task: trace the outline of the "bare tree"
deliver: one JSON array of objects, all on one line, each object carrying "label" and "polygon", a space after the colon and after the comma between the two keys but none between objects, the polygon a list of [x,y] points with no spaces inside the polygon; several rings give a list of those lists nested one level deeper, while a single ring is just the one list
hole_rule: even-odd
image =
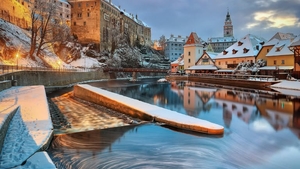
[{"label": "bare tree", "polygon": [[164,35],[162,35],[159,40],[159,44],[161,45],[162,49],[162,53],[160,53],[164,55],[165,53],[164,54],[165,49],[165,45],[166,39]]},{"label": "bare tree", "polygon": [[31,44],[30,48],[29,55],[33,60],[34,58],[33,56],[35,52],[38,57],[42,49],[48,45],[45,44],[49,44],[57,42],[62,43],[69,37],[70,33],[70,31],[64,23],[62,19],[63,18],[58,17],[57,12],[57,5],[55,1],[49,0],[51,1],[45,0],[37,0],[33,2],[33,3],[30,14],[32,22],[31,37]]}]

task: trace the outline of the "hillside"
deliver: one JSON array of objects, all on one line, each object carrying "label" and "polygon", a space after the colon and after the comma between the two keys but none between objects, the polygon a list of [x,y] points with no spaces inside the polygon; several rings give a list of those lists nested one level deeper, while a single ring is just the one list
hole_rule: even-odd
[{"label": "hillside", "polygon": [[118,45],[113,55],[108,52],[98,52],[93,49],[93,43],[85,47],[75,41],[71,42],[66,42],[63,47],[57,48],[52,46],[56,45],[49,45],[45,48],[44,48],[39,56],[34,55],[31,59],[27,53],[30,49],[30,31],[22,29],[4,20],[0,19],[0,65],[13,65],[35,67],[60,68],[94,68],[106,66],[119,67],[150,67],[154,68],[169,67],[169,62],[162,56],[149,47],[143,47],[141,50],[135,47],[131,47],[125,44],[118,44]]}]

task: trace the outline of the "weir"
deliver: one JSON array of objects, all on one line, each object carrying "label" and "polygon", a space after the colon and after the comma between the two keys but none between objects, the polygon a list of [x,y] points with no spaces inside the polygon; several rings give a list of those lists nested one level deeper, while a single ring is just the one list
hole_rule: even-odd
[{"label": "weir", "polygon": [[170,126],[191,131],[209,134],[224,134],[224,127],[213,123],[190,116],[166,109],[147,103],[118,94],[105,90],[84,84],[74,86],[74,96],[109,108],[139,119],[143,120],[160,122]]}]

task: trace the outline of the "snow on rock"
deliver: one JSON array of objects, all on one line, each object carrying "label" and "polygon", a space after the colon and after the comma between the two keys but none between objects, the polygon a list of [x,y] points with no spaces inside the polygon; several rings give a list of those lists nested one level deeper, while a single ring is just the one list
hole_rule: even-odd
[{"label": "snow on rock", "polygon": [[158,82],[166,82],[168,81],[164,78],[162,78],[157,81]]},{"label": "snow on rock", "polygon": [[14,87],[0,92],[1,102],[6,102],[8,107],[0,107],[5,109],[12,105],[20,106],[15,115],[12,119],[6,135],[0,156],[0,164],[1,168],[9,168],[17,166],[21,164],[41,148],[44,144],[48,142],[51,137],[53,130],[53,128],[49,110],[45,91],[44,86],[28,86],[24,87]]}]

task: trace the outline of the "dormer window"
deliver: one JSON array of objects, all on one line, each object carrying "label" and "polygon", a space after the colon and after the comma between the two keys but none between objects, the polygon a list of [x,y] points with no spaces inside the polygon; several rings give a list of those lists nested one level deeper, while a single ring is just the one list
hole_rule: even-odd
[{"label": "dormer window", "polygon": [[280,52],[284,46],[283,44],[282,46],[276,47],[276,52]]},{"label": "dormer window", "polygon": [[236,54],[238,50],[233,49],[232,52],[232,54]]},{"label": "dormer window", "polygon": [[244,48],[243,51],[243,53],[247,53],[249,50],[250,49]]},{"label": "dormer window", "polygon": [[238,46],[244,45],[243,44],[243,42],[239,41],[238,42]]},{"label": "dormer window", "polygon": [[224,50],[223,53],[223,55],[225,55],[229,52]]}]

